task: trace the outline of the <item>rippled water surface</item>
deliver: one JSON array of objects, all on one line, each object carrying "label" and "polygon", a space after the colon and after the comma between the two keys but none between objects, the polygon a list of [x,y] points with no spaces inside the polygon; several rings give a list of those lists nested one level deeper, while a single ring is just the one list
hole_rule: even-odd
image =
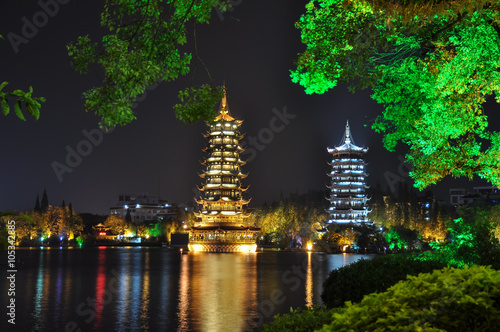
[{"label": "rippled water surface", "polygon": [[[250,331],[264,322],[270,321],[275,314],[289,312],[290,307],[307,306],[321,303],[322,284],[331,270],[369,256],[346,254],[335,255],[319,253],[295,252],[221,253],[180,253],[161,248],[132,247],[112,248],[101,247],[86,249],[17,249],[18,261],[16,279],[16,331],[92,331]],[[7,303],[6,291],[1,292],[2,303]],[[6,279],[1,280],[2,290],[8,289]],[[7,321],[4,317],[1,326]]]}]

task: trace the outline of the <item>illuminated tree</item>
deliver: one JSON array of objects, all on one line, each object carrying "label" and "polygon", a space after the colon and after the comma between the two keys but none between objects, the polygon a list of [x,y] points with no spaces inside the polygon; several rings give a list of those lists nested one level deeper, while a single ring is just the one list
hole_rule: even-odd
[{"label": "illuminated tree", "polygon": [[25,213],[33,219],[34,223],[34,232],[46,238],[51,237],[61,237],[72,239],[78,236],[83,230],[83,222],[81,218],[78,214],[72,214],[68,207],[54,207],[49,204],[45,211],[38,213],[31,211]]},{"label": "illuminated tree", "polygon": [[266,238],[265,242],[279,244],[283,246],[288,246],[292,240],[299,244],[305,245],[305,242],[319,237],[318,230],[322,230],[329,216],[324,209],[312,206],[307,200],[307,194],[288,200],[283,199],[278,203],[274,203],[270,206],[266,206],[254,212],[250,219],[255,227],[261,228],[260,234]]},{"label": "illuminated tree", "polygon": [[500,102],[500,3],[496,1],[436,1],[410,0],[402,2],[389,2],[378,0],[320,0],[310,2],[306,7],[306,12],[297,24],[307,48],[299,57],[291,75],[292,81],[304,85],[306,93],[323,93],[341,83],[349,83],[352,91],[361,88],[372,88],[372,98],[385,107],[384,113],[376,119],[372,126],[374,130],[384,134],[384,146],[392,152],[399,141],[409,146],[410,150],[405,159],[415,168],[410,174],[414,179],[416,187],[420,189],[437,182],[447,175],[472,177],[476,175],[500,186],[500,133],[487,131],[488,119],[482,107],[488,97],[495,95]]},{"label": "illuminated tree", "polygon": [[124,216],[115,215],[111,215],[105,220],[104,225],[105,227],[109,227],[110,229],[113,234],[122,235],[124,234],[128,231],[130,231],[130,227],[128,223],[126,221]]},{"label": "illuminated tree", "polygon": [[22,214],[10,212],[0,214],[0,223],[6,230],[9,221],[14,220],[15,222],[15,236],[16,244],[19,245],[19,242],[24,239],[29,239],[32,234],[33,230],[34,223],[32,218],[26,214]]},{"label": "illuminated tree", "polygon": [[[187,24],[208,23],[213,9],[217,7],[222,10],[227,10],[230,0],[107,0],[101,18],[101,26],[108,31],[100,43],[91,41],[90,36],[82,36],[67,46],[69,54],[73,59],[72,64],[79,73],[87,73],[91,64],[98,64],[105,74],[102,84],[87,91],[83,95],[85,102],[85,109],[94,111],[100,117],[102,126],[125,125],[136,118],[131,107],[138,96],[145,92],[145,87],[165,81],[172,81],[189,72],[192,55],[181,51],[180,47],[187,43]],[[222,96],[222,87],[203,85],[199,88],[188,88],[178,94],[182,104],[176,106],[177,117],[188,123],[202,119],[213,119],[216,114],[214,107],[216,103]],[[194,33],[196,60],[204,66],[203,62],[197,53],[196,42],[196,33]]]},{"label": "illuminated tree", "polygon": [[356,232],[348,224],[340,225],[333,224],[328,226],[328,232],[324,235],[323,239],[328,240],[332,244],[342,247],[347,246],[349,247],[354,244],[356,236]]}]

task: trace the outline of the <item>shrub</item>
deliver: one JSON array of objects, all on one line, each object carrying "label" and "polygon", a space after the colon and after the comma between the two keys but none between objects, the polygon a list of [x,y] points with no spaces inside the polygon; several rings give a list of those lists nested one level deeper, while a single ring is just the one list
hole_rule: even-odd
[{"label": "shrub", "polygon": [[382,292],[387,290],[391,286],[402,280],[406,279],[407,275],[415,275],[428,272],[445,267],[446,265],[442,263],[434,261],[415,261],[412,256],[404,255],[389,255],[387,256],[380,256],[370,260],[360,260],[347,266],[331,271],[323,286],[323,292],[321,296],[324,304],[328,307],[332,308],[342,306],[346,301],[357,302],[361,301],[363,296],[374,292]]},{"label": "shrub", "polygon": [[289,331],[294,332],[313,331],[321,328],[326,324],[330,324],[332,320],[332,315],[334,310],[340,310],[338,309],[328,309],[324,307],[315,307],[311,309],[303,308],[291,309],[290,313],[281,315],[275,315],[273,322],[263,325],[261,329],[262,332],[276,332]]},{"label": "shrub", "polygon": [[456,219],[454,226],[450,231],[451,243],[431,243],[431,247],[435,250],[434,256],[439,260],[450,265],[455,265],[460,267],[477,264],[487,265],[496,263],[494,255],[498,253],[499,246],[499,242],[495,235],[495,229],[498,223],[494,218],[491,211],[481,205],[464,207],[461,208],[461,218]]},{"label": "shrub", "polygon": [[485,266],[475,266],[462,270],[448,267],[431,273],[421,274],[417,277],[409,276],[407,281],[400,282],[393,286],[383,293],[367,295],[360,303],[354,304],[348,302],[346,307],[333,312],[330,324],[323,327],[320,331],[410,331],[500,331],[500,272]]}]

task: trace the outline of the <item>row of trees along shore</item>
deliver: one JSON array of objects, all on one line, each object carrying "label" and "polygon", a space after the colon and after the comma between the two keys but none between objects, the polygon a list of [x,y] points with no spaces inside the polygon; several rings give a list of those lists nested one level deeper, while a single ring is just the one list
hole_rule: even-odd
[{"label": "row of trees along shore", "polygon": [[[281,196],[279,200],[253,210],[249,222],[262,230],[258,239],[259,245],[286,248],[306,248],[307,244],[316,243],[315,250],[349,250],[355,247],[376,252],[385,250],[412,249],[421,248],[424,243],[448,241],[451,230],[457,226],[455,220],[465,213],[470,213],[470,208],[457,209],[435,199],[430,190],[421,195],[416,190],[405,185],[401,185],[397,195],[385,193],[377,187],[370,189],[370,218],[373,223],[366,225],[348,224],[344,225],[328,224],[328,202],[325,198],[328,192],[312,190],[305,194],[291,194],[287,197]],[[59,206],[48,205],[45,197],[39,205],[38,198],[34,209],[20,213],[4,212],[0,218],[4,225],[11,219],[16,219],[16,233],[18,244],[43,243],[57,245],[65,241],[75,241],[80,244],[86,239],[94,239],[96,235],[95,225],[102,224],[107,229],[109,234],[130,236],[151,237],[152,242],[170,241],[170,234],[183,231],[195,223],[195,217],[180,210],[173,216],[140,222],[133,222],[129,214],[122,216],[117,215],[99,216],[86,213],[78,214],[73,209],[71,203],[67,206],[64,202]],[[485,204],[480,215],[489,220],[494,230],[498,232],[498,222],[495,222],[495,209]]]}]

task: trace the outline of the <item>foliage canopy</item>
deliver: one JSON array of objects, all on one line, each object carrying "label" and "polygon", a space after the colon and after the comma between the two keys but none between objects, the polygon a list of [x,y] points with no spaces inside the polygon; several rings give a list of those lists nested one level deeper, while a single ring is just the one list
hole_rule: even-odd
[{"label": "foliage canopy", "polygon": [[408,277],[406,281],[401,281],[393,286],[383,293],[375,293],[365,296],[361,302],[354,304],[347,302],[346,307],[338,311],[333,311],[330,325],[323,326],[319,331],[387,331],[497,331],[500,327],[500,308],[498,300],[500,293],[500,272],[484,266],[475,266],[462,270],[448,267],[443,269]]},{"label": "foliage canopy", "polygon": [[[165,81],[172,81],[189,72],[192,55],[181,51],[181,47],[187,43],[187,24],[208,23],[212,9],[217,7],[225,11],[230,0],[107,0],[101,17],[101,26],[108,31],[100,43],[95,42],[88,36],[82,36],[67,45],[68,52],[72,59],[72,65],[79,73],[87,73],[91,64],[97,64],[102,68],[104,77],[101,85],[90,89],[83,94],[86,110],[93,110],[100,118],[103,126],[125,125],[136,118],[131,106],[138,96],[145,92],[145,87]],[[222,89],[204,85],[199,89],[191,88],[180,93],[181,104],[176,107],[177,118],[189,123],[202,118],[209,119],[216,115],[213,108],[221,96]],[[211,104],[207,115],[206,105]],[[197,102],[189,104],[193,100]]]},{"label": "foliage canopy", "polygon": [[341,83],[349,83],[352,91],[361,88],[372,88],[372,98],[384,106],[385,110],[371,125],[374,130],[384,134],[384,146],[392,151],[400,141],[411,148],[405,159],[415,168],[410,174],[414,178],[416,187],[422,189],[448,175],[456,177],[477,175],[500,186],[500,133],[488,131],[488,120],[482,106],[491,95],[500,103],[500,1],[436,1],[408,0],[395,3],[376,0],[319,0],[310,2],[306,7],[306,12],[296,24],[301,31],[302,42],[308,46],[300,55],[291,74],[292,81],[305,87],[306,94],[323,93]]},{"label": "foliage canopy", "polygon": [[[9,83],[4,81],[0,85],[0,108],[4,116],[6,116],[11,112],[11,108],[8,101],[14,101],[14,112],[19,119],[26,121],[26,119],[22,111],[23,105],[29,114],[33,116],[38,121],[40,114],[41,103],[45,102],[45,98],[41,97],[36,98],[32,97],[33,89],[30,85],[29,91],[27,92],[17,89],[11,92],[2,91]],[[0,39],[4,39],[2,35],[0,35]]]}]

